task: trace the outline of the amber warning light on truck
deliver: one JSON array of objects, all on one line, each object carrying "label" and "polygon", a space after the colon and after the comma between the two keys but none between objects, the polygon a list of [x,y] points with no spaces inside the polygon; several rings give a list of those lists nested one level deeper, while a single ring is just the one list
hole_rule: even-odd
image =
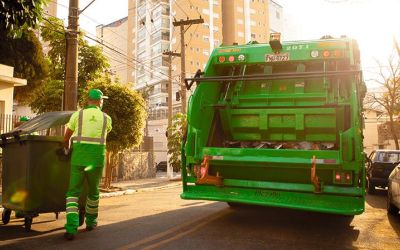
[{"label": "amber warning light on truck", "polygon": [[272,49],[275,53],[279,53],[282,48],[282,45],[280,41],[281,35],[280,33],[271,33],[270,35],[270,39],[269,43]]}]

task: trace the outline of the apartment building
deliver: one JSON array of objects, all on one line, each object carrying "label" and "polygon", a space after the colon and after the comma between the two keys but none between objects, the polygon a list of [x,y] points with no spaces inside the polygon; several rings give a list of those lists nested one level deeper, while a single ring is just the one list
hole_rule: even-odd
[{"label": "apartment building", "polygon": [[270,28],[269,23],[269,0],[239,0],[231,1],[227,1],[222,1],[222,5],[223,13],[222,12],[224,26],[223,29],[224,44],[230,45],[234,43],[243,44],[252,41],[267,42],[269,38],[269,32]]},{"label": "apartment building", "polygon": [[103,52],[107,57],[109,61],[110,67],[110,72],[111,77],[116,78],[122,83],[128,83],[127,73],[130,66],[134,64],[134,61],[130,58],[125,58],[120,54],[126,55],[128,51],[128,40],[127,36],[128,30],[128,16],[106,25],[100,25],[96,26],[96,38],[104,44],[99,46],[102,46]]},{"label": "apartment building", "polygon": [[[283,17],[283,7],[279,4],[276,2],[272,0],[269,0],[269,25],[270,33],[274,33],[277,32],[282,33],[283,31],[284,20]],[[286,34],[282,34],[283,38]]]},{"label": "apartment building", "polygon": [[[167,86],[169,79],[169,58],[161,53],[164,51],[181,52],[180,27],[173,27],[173,21],[202,18],[205,22],[184,27],[185,59],[185,77],[193,76],[198,69],[203,70],[213,49],[223,44],[231,44],[236,43],[243,44],[250,41],[267,42],[269,37],[269,0],[263,0],[168,0],[129,0],[128,8],[128,55],[134,60],[134,64],[128,69],[127,76],[128,81],[135,82],[135,89],[146,89],[148,94],[149,112],[148,130],[149,136],[153,136],[156,161],[167,160],[167,141],[165,135],[168,111],[167,103],[168,99]],[[175,98],[180,96],[181,72],[181,57],[172,57],[172,69],[173,113],[179,112],[182,104]],[[188,98],[191,93],[187,93]]]}]

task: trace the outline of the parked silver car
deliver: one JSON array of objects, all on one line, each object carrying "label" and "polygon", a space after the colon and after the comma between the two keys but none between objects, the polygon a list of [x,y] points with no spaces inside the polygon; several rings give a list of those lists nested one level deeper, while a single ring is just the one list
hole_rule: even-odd
[{"label": "parked silver car", "polygon": [[400,165],[399,163],[393,170],[389,176],[388,181],[388,188],[387,205],[387,209],[388,213],[393,214],[395,215],[399,213],[400,207]]}]

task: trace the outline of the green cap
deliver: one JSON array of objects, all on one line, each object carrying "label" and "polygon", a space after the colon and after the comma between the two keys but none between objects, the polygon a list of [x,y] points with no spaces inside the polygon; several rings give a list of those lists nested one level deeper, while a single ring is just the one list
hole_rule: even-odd
[{"label": "green cap", "polygon": [[98,89],[91,89],[89,92],[89,99],[93,100],[108,99],[108,97],[103,95],[102,91]]},{"label": "green cap", "polygon": [[30,120],[27,116],[23,116],[21,117],[20,117],[19,121],[21,122],[25,122]]}]

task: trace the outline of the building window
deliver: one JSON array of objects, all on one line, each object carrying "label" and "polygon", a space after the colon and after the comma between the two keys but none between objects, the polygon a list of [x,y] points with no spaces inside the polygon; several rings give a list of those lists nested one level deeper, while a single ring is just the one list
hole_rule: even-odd
[{"label": "building window", "polygon": [[170,37],[169,31],[163,31],[162,30],[161,35],[162,40],[169,41]]},{"label": "building window", "polygon": [[276,12],[276,18],[279,19],[280,19],[280,14],[277,10]]}]

